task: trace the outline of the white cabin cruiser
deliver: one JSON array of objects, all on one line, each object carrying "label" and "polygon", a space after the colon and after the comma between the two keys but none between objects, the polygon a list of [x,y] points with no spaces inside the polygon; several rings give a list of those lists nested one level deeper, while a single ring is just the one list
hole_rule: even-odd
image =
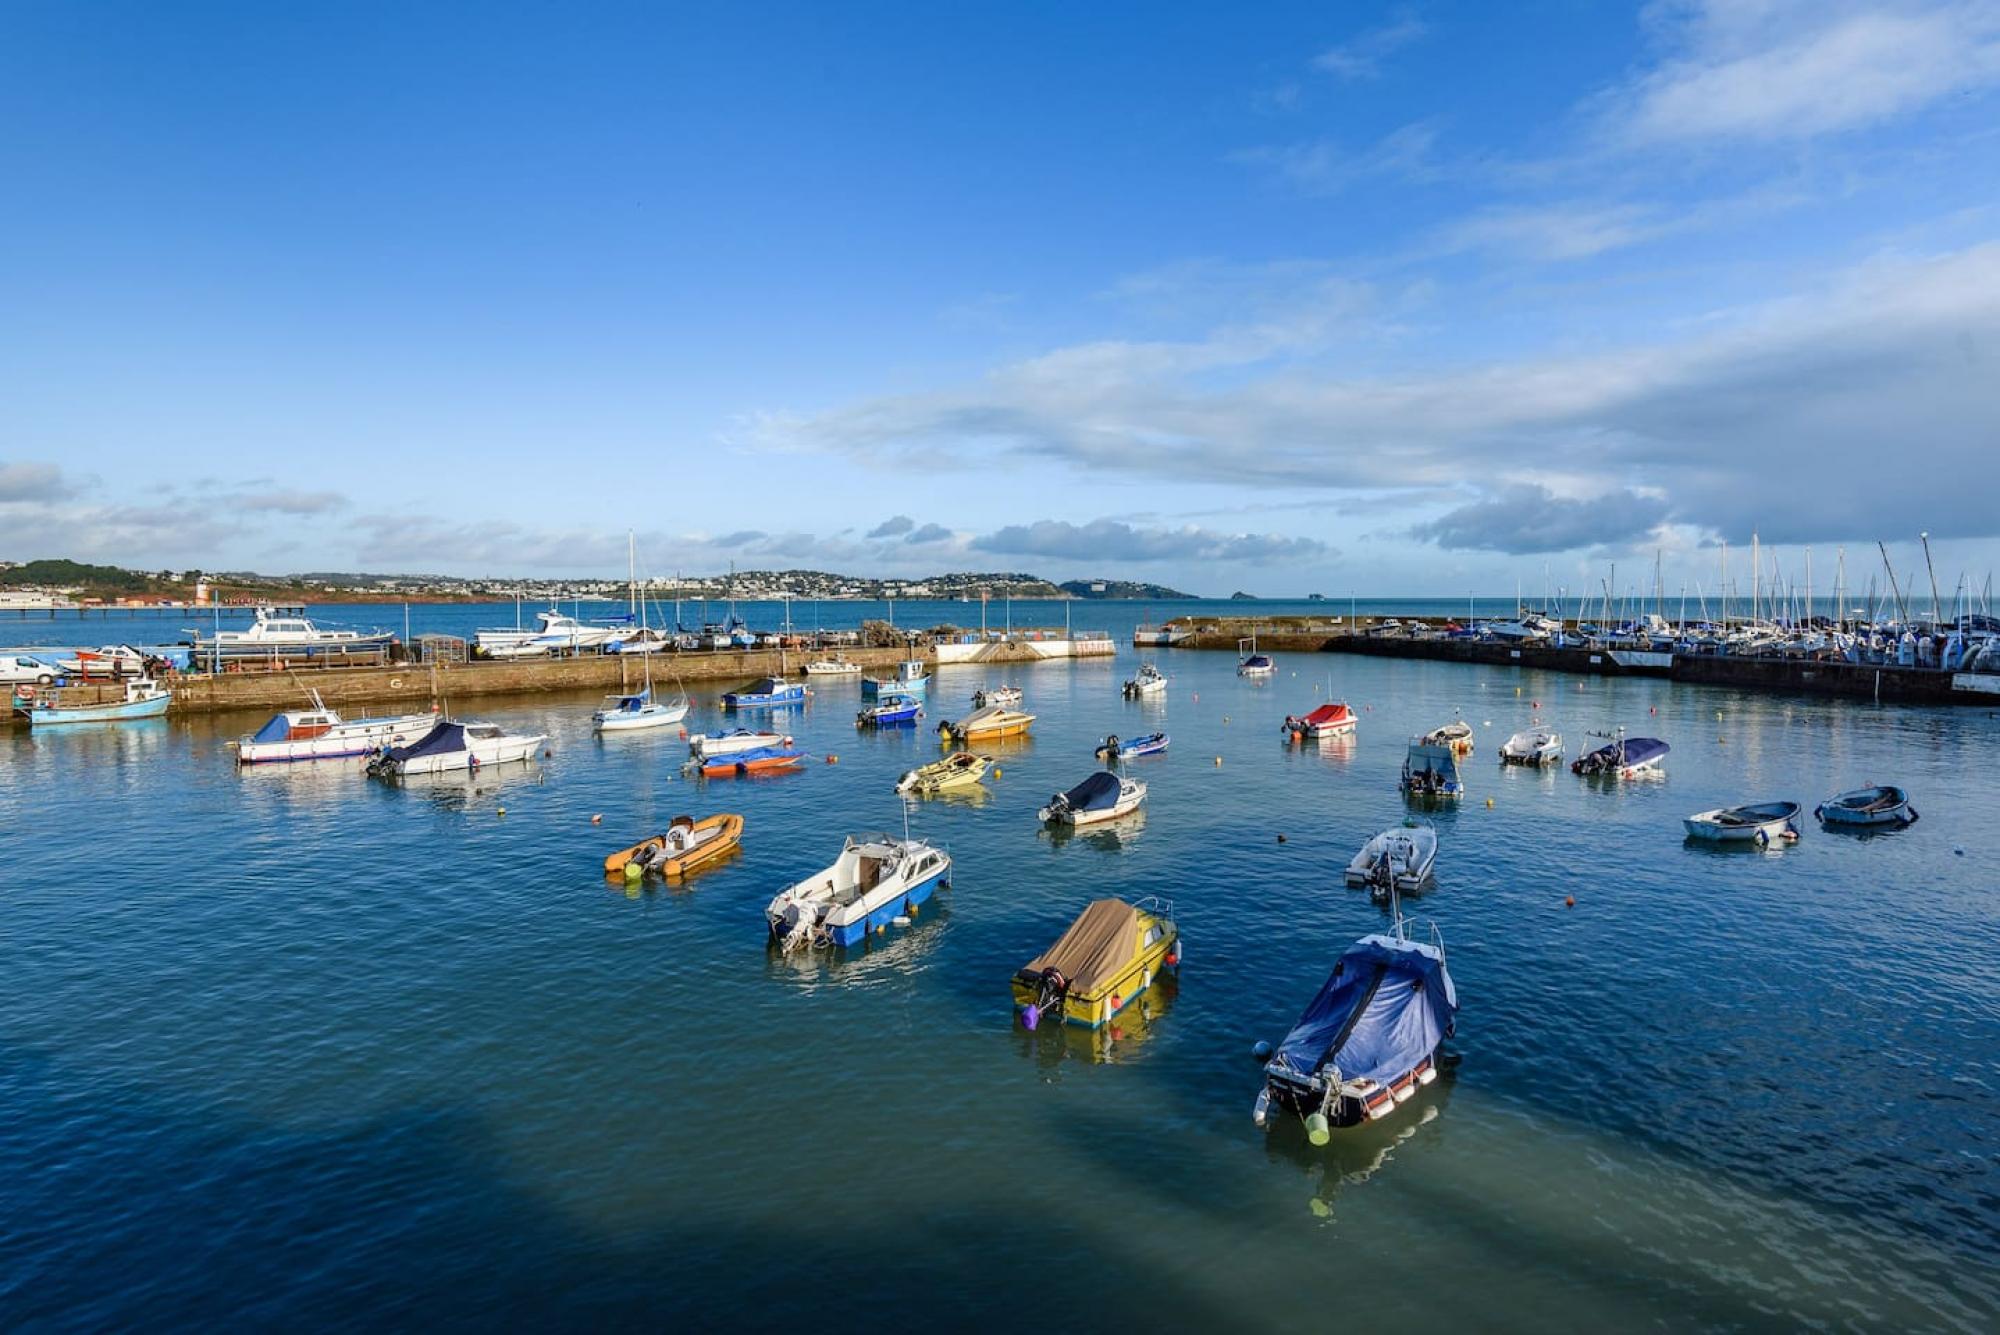
[{"label": "white cabin cruiser", "polygon": [[1141,698],[1164,692],[1168,679],[1153,663],[1146,663],[1141,665],[1134,677],[1123,684],[1123,693],[1126,698]]},{"label": "white cabin cruiser", "polygon": [[346,720],[337,711],[326,707],[317,692],[313,691],[310,709],[278,713],[257,731],[232,743],[239,764],[310,761],[372,754],[384,748],[404,745],[425,736],[438,721],[436,713]]},{"label": "white cabin cruiser", "polygon": [[925,841],[882,834],[849,835],[838,858],[828,868],[783,890],[767,905],[766,916],[771,937],[787,951],[818,945],[853,947],[893,924],[905,925],[938,886],[949,883],[950,855]]},{"label": "white cabin cruiser", "polygon": [[303,607],[266,607],[257,607],[252,625],[243,631],[219,631],[207,642],[196,636],[193,647],[196,660],[210,654],[225,657],[303,656],[307,657],[378,652],[387,648],[394,636],[388,631],[361,632],[345,630],[322,630],[303,616]]},{"label": "white cabin cruiser", "polygon": [[509,734],[497,725],[441,719],[423,736],[411,743],[385,749],[367,764],[368,774],[378,777],[417,775],[477,769],[488,765],[532,760],[547,737]]}]

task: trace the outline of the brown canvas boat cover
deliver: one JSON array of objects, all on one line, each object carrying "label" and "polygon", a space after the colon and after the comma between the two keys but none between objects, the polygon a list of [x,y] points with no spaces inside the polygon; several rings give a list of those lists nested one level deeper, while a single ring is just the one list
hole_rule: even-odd
[{"label": "brown canvas boat cover", "polygon": [[1026,965],[1026,972],[1039,973],[1053,967],[1067,979],[1072,991],[1089,995],[1107,984],[1135,958],[1141,914],[1135,906],[1116,899],[1093,901],[1050,949]]}]

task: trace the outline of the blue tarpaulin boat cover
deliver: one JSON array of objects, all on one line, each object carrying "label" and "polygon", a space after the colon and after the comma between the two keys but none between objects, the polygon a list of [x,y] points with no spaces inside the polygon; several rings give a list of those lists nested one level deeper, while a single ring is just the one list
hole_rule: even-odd
[{"label": "blue tarpaulin boat cover", "polygon": [[1062,795],[1071,810],[1080,811],[1108,809],[1116,805],[1121,787],[1120,782],[1116,775],[1101,771],[1093,774],[1084,781]]},{"label": "blue tarpaulin boat cover", "polygon": [[464,725],[447,721],[439,721],[430,731],[417,741],[404,746],[391,748],[388,754],[394,759],[400,761],[418,757],[463,751],[467,749],[463,739]]},{"label": "blue tarpaulin boat cover", "polygon": [[1308,1078],[1324,1066],[1337,1068],[1343,1080],[1371,1079],[1385,1084],[1408,1073],[1452,1031],[1457,1000],[1442,959],[1428,948],[1382,936],[1369,936],[1351,946],[1283,1042],[1273,1060]]},{"label": "blue tarpaulin boat cover", "polygon": [[282,713],[275,716],[254,734],[252,740],[256,742],[265,743],[287,740],[291,733],[290,725],[286,716]]}]

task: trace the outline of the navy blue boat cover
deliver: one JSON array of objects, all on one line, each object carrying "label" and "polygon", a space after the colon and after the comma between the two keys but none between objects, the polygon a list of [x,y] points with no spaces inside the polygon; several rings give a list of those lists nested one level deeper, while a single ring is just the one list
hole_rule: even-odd
[{"label": "navy blue boat cover", "polygon": [[463,740],[463,725],[454,722],[439,721],[428,733],[416,741],[407,745],[390,748],[389,755],[395,760],[406,760],[416,757],[467,750]]},{"label": "navy blue boat cover", "polygon": [[1119,779],[1111,773],[1101,771],[1095,773],[1063,795],[1070,809],[1080,811],[1107,809],[1116,805],[1121,787]]},{"label": "navy blue boat cover", "polygon": [[772,678],[767,677],[758,680],[738,691],[730,693],[736,696],[767,695],[779,693],[785,689],[785,683]]},{"label": "navy blue boat cover", "polygon": [[1409,946],[1396,947],[1374,936],[1351,946],[1281,1045],[1272,1064],[1282,1063],[1307,1078],[1324,1066],[1336,1067],[1344,1080],[1370,1079],[1386,1083],[1407,1074],[1453,1030],[1455,1002],[1443,961]]},{"label": "navy blue boat cover", "polygon": [[256,742],[273,742],[287,740],[290,735],[290,724],[284,713],[275,716],[259,729],[252,739]]}]

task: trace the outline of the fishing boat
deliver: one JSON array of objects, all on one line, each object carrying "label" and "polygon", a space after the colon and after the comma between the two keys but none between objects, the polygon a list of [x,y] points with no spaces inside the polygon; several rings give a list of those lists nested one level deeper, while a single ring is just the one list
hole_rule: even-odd
[{"label": "fishing boat", "polygon": [[434,713],[348,720],[324,705],[317,691],[312,691],[310,709],[278,713],[257,731],[232,743],[238,764],[307,761],[372,754],[386,746],[402,745],[428,733],[438,719]]},{"label": "fishing boat", "polygon": [[1797,821],[1801,808],[1797,802],[1776,801],[1765,803],[1710,810],[1683,818],[1688,838],[1716,843],[1745,843],[1763,847],[1775,842],[1795,842],[1800,834]]},{"label": "fishing boat", "polygon": [[1129,699],[1137,699],[1164,692],[1168,679],[1155,665],[1148,663],[1141,665],[1134,677],[1123,684],[1123,695]]},{"label": "fishing boat", "polygon": [[906,660],[898,664],[895,674],[887,678],[864,677],[862,681],[862,699],[867,700],[886,694],[912,695],[921,699],[926,698],[930,679],[924,663],[920,660]]},{"label": "fishing boat", "polygon": [[1182,955],[1171,904],[1149,896],[1132,904],[1115,898],[1092,901],[1051,946],[1016,973],[1011,983],[1016,1016],[1024,1028],[1033,1032],[1047,1018],[1092,1029],[1102,1027],[1146,993],[1163,974],[1176,972]]},{"label": "fishing boat", "polygon": [[715,733],[697,734],[689,738],[690,754],[698,760],[774,747],[789,747],[794,743],[791,736],[775,732],[738,728]]},{"label": "fishing boat", "polygon": [[805,702],[811,691],[802,683],[792,683],[773,677],[764,677],[739,690],[726,693],[720,698],[723,708],[730,710],[788,706]]},{"label": "fishing boat", "polygon": [[1282,726],[1284,733],[1294,741],[1349,734],[1355,731],[1359,716],[1344,702],[1322,704],[1304,716],[1287,716]]},{"label": "fishing boat", "polygon": [[1169,745],[1169,736],[1162,731],[1134,738],[1121,740],[1116,734],[1108,736],[1095,752],[1096,757],[1101,760],[1111,761],[1164,752]]},{"label": "fishing boat", "polygon": [[654,699],[650,684],[639,693],[607,696],[606,705],[592,713],[593,727],[599,732],[627,731],[682,724],[691,707],[686,697],[674,702],[665,702]]},{"label": "fishing boat", "polygon": [[804,665],[804,672],[810,677],[837,677],[858,676],[862,674],[864,669],[861,665],[841,657],[810,661]]},{"label": "fishing boat", "polygon": [[895,791],[927,796],[956,789],[972,788],[979,784],[992,763],[992,757],[959,750],[937,761],[906,772],[898,781]]},{"label": "fishing boat", "polygon": [[1400,786],[1407,796],[1422,798],[1460,798],[1464,791],[1456,750],[1448,744],[1434,744],[1419,738],[1410,743],[1401,774]]},{"label": "fishing boat", "polygon": [[1564,748],[1561,733],[1549,729],[1537,727],[1512,734],[1499,750],[1500,761],[1504,764],[1535,767],[1560,764],[1564,758]]},{"label": "fishing boat", "polygon": [[1910,804],[1906,792],[1898,786],[1883,785],[1844,792],[1828,799],[1815,808],[1815,815],[1825,826],[1851,828],[1905,826],[1919,819],[1918,813]]},{"label": "fishing boat", "polygon": [[1239,676],[1249,678],[1269,677],[1275,673],[1275,661],[1268,655],[1257,652],[1255,645],[1255,637],[1239,641],[1239,663],[1237,671]]},{"label": "fishing boat", "polygon": [[833,865],[781,891],[765,909],[770,936],[787,951],[818,945],[852,948],[893,924],[906,924],[939,886],[947,884],[952,861],[946,852],[924,841],[876,833],[849,836]]},{"label": "fishing boat", "polygon": [[142,677],[126,681],[122,700],[94,704],[60,707],[56,705],[52,696],[45,695],[25,714],[32,727],[51,727],[121,722],[161,717],[168,711],[172,693],[149,678]]},{"label": "fishing boat", "polygon": [[924,715],[920,702],[915,696],[896,695],[880,697],[877,704],[863,708],[856,716],[856,727],[893,725],[913,722]]},{"label": "fishing boat", "polygon": [[1173,624],[1140,624],[1135,626],[1132,641],[1134,648],[1165,647],[1178,646],[1192,638],[1194,632],[1186,626]]},{"label": "fishing boat", "polygon": [[368,763],[367,772],[374,777],[397,777],[479,769],[494,764],[531,761],[547,737],[511,734],[494,724],[438,719],[428,732],[413,742],[384,748]]},{"label": "fishing boat", "polygon": [[1474,740],[1471,726],[1461,720],[1456,720],[1423,735],[1422,740],[1425,744],[1448,746],[1460,757],[1470,756],[1474,749]]},{"label": "fishing boat", "polygon": [[698,762],[700,773],[706,777],[739,776],[797,768],[807,755],[787,741],[783,744],[738,751],[704,758]]},{"label": "fishing boat", "polygon": [[1407,820],[1404,825],[1383,831],[1367,841],[1352,859],[1345,872],[1345,883],[1351,887],[1367,886],[1375,898],[1387,901],[1392,891],[1413,891],[1421,887],[1433,873],[1437,850],[1436,830],[1427,824]]},{"label": "fishing boat", "polygon": [[736,813],[720,813],[697,821],[688,815],[675,816],[667,831],[605,857],[604,868],[607,875],[623,875],[630,880],[653,872],[676,879],[717,861],[739,847],[745,819]]},{"label": "fishing boat", "polygon": [[1578,757],[1571,765],[1573,773],[1588,776],[1607,776],[1625,778],[1657,772],[1671,746],[1660,739],[1639,737],[1627,738],[1621,728],[1608,744]]},{"label": "fishing boat", "polygon": [[256,608],[252,625],[241,631],[220,631],[204,642],[198,635],[193,640],[194,657],[316,657],[379,652],[387,648],[394,635],[387,631],[322,630],[303,616],[303,606],[286,607],[264,606]]},{"label": "fishing boat", "polygon": [[1433,927],[1430,942],[1410,941],[1398,905],[1390,932],[1365,936],[1343,953],[1329,977],[1274,1052],[1264,1043],[1256,1051],[1269,1054],[1252,1118],[1261,1127],[1270,1127],[1278,1110],[1300,1117],[1313,1144],[1326,1144],[1330,1129],[1387,1117],[1437,1078],[1439,1046],[1454,1033],[1458,1005],[1441,938]]},{"label": "fishing boat", "polygon": [[1013,736],[1027,733],[1037,716],[998,704],[983,707],[956,721],[947,720],[939,725],[938,732],[947,740],[961,745],[972,740]]},{"label": "fishing boat", "polygon": [[975,708],[983,708],[996,705],[1009,706],[1017,706],[1022,703],[1023,695],[1021,688],[1009,685],[981,689],[973,694],[971,701]]},{"label": "fishing boat", "polygon": [[1147,786],[1142,782],[1100,770],[1071,789],[1055,794],[1037,814],[1041,822],[1076,827],[1094,824],[1124,816],[1138,809],[1146,799]]}]

